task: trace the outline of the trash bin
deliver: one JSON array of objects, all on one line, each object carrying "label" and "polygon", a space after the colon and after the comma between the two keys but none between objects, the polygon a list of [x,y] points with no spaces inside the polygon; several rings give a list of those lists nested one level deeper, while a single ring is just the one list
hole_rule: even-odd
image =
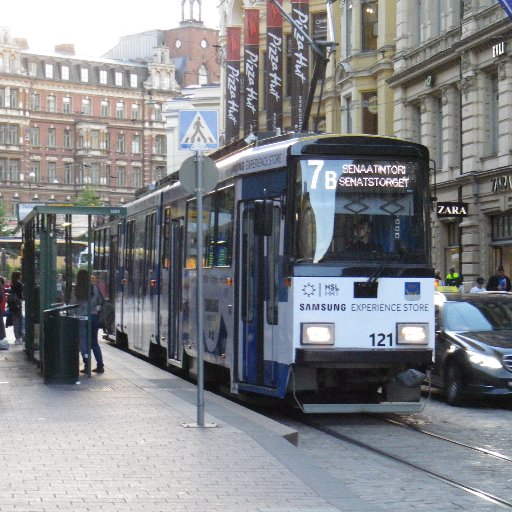
[{"label": "trash bin", "polygon": [[42,364],[45,383],[65,384],[76,383],[79,376],[79,318],[69,316],[62,314],[78,307],[78,305],[64,305],[44,310],[44,334],[43,359]]}]

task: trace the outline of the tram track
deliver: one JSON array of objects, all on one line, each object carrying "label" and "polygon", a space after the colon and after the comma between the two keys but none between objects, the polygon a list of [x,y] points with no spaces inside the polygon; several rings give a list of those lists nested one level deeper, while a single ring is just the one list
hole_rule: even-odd
[{"label": "tram track", "polygon": [[[427,476],[461,491],[477,497],[491,504],[497,505],[501,508],[512,509],[512,495],[508,497],[500,496],[496,490],[486,490],[472,482],[464,482],[462,478],[454,478],[438,468],[434,464],[430,467],[426,464],[396,452],[396,448],[379,446],[372,442],[358,436],[340,432],[339,426],[328,425],[324,418],[314,419],[308,417],[294,418],[304,425],[347,444],[357,447],[422,473]],[[512,462],[512,458],[505,455],[461,442],[415,427],[396,419],[384,418],[377,418],[378,420],[423,436],[428,435],[436,442],[446,443],[453,446],[458,450],[462,449],[476,453],[480,457],[490,457],[503,463],[506,467],[505,471],[509,470],[508,463]],[[467,471],[468,467],[474,466],[478,468],[477,460],[470,462],[465,457],[460,457],[460,465]],[[409,446],[417,445],[414,441]],[[478,475],[476,474],[472,477],[478,479]],[[501,471],[497,467],[496,472]]]}]

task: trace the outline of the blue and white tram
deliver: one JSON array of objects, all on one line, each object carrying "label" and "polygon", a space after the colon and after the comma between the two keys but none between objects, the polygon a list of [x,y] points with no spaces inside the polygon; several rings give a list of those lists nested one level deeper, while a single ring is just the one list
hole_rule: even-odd
[{"label": "blue and white tram", "polygon": [[116,252],[101,260],[110,269],[95,269],[107,276],[114,299],[116,342],[146,356],[162,356],[167,364],[195,370],[197,354],[196,268],[197,221],[203,222],[203,263],[205,375],[228,375],[232,392],[258,394],[282,398],[292,396],[305,412],[419,411],[422,374],[432,363],[434,336],[434,276],[429,254],[429,221],[430,209],[428,149],[418,144],[393,138],[369,136],[295,135],[264,140],[226,155],[221,150],[212,156],[221,172],[217,190],[204,196],[203,219],[198,219],[195,199],[177,183],[165,183],[127,205],[127,217],[117,225],[98,228],[94,247],[100,260],[102,241]]}]

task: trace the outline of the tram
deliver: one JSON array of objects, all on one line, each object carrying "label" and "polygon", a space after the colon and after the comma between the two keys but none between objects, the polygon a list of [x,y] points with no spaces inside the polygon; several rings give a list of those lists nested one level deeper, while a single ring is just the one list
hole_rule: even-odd
[{"label": "tram", "polygon": [[221,174],[216,190],[204,196],[202,219],[198,218],[195,198],[177,182],[167,178],[126,206],[127,218],[97,228],[94,235],[94,270],[103,291],[115,307],[115,318],[109,330],[116,344],[194,374],[197,369],[197,222],[203,222],[203,302],[205,379],[224,378],[233,394],[293,399],[304,412],[419,411],[422,405],[420,388],[424,375],[432,363],[434,339],[434,273],[430,258],[430,234],[429,153],[425,146],[396,138],[361,135],[289,134],[256,141],[237,150],[222,149],[211,155]]}]

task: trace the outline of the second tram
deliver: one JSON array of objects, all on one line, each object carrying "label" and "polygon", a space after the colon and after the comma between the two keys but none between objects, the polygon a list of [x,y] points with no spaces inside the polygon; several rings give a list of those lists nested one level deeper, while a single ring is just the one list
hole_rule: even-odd
[{"label": "second tram", "polygon": [[291,397],[306,412],[413,411],[421,409],[420,388],[423,374],[432,364],[434,337],[434,274],[430,259],[429,219],[431,203],[429,188],[429,154],[424,146],[400,139],[373,136],[303,135],[274,137],[232,152],[220,151],[212,155],[221,173],[217,189],[205,195],[202,219],[198,218],[195,198],[177,182],[164,181],[127,205],[127,219],[97,228],[94,237],[94,269],[105,293],[115,305],[115,320],[111,328],[117,343],[145,356],[162,358],[166,364],[195,372],[197,359],[197,223],[203,222],[203,263],[205,377],[226,377],[234,394],[257,394],[281,398]]}]

